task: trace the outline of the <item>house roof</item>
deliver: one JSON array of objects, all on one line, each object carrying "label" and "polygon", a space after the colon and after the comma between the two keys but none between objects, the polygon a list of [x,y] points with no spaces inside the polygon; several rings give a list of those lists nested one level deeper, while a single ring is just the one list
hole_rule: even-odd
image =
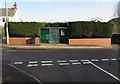
[{"label": "house roof", "polygon": [[120,17],[118,18],[114,18],[109,21],[110,22],[112,22],[116,24],[116,27],[115,32],[116,32],[120,33]]},{"label": "house roof", "polygon": [[[13,17],[17,10],[17,9],[12,8],[8,8],[8,15],[9,17]],[[6,16],[6,9],[4,8],[0,8],[0,17]]]}]

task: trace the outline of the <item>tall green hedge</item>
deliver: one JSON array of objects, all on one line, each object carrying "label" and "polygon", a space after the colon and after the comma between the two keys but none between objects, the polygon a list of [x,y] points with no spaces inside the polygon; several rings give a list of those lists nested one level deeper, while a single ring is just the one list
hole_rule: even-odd
[{"label": "tall green hedge", "polygon": [[0,37],[5,37],[5,28],[0,28]]},{"label": "tall green hedge", "polygon": [[114,30],[114,28],[115,28],[113,23],[98,22],[92,22],[94,21],[88,22],[82,21],[80,22],[69,22],[69,37],[72,38],[95,38],[93,37],[97,38],[95,37],[99,38],[97,37],[101,38],[105,38],[103,37],[107,38],[111,37]]},{"label": "tall green hedge", "polygon": [[9,22],[9,31],[10,37],[36,37],[40,35],[40,28],[49,27],[68,27],[69,34],[69,37],[72,38],[87,38],[91,37],[89,38],[93,37],[91,38],[98,37],[111,37],[112,35],[112,33],[114,29],[115,28],[113,23],[97,22],[92,22],[94,21],[88,22],[84,21],[80,21],[78,22],[69,22],[69,26],[66,24],[68,23],[64,23],[58,22],[54,23],[38,22]]},{"label": "tall green hedge", "polygon": [[9,25],[9,31],[10,37],[32,37],[39,36],[40,30],[41,27],[44,26],[44,23],[34,22],[10,22]]},{"label": "tall green hedge", "polygon": [[50,23],[45,23],[45,27],[67,27],[67,23],[59,22],[52,23],[48,22]]},{"label": "tall green hedge", "polygon": [[58,22],[54,23],[38,22],[9,22],[9,31],[10,37],[38,37],[40,34],[40,28],[49,27],[67,27],[67,23],[62,23]]}]

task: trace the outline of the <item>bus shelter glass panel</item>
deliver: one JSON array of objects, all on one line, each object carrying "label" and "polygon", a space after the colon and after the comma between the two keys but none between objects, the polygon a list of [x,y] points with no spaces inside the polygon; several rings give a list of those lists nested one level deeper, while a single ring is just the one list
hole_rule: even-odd
[{"label": "bus shelter glass panel", "polygon": [[49,34],[49,29],[43,29],[41,30],[40,39],[41,43],[49,43],[49,37],[50,39]]},{"label": "bus shelter glass panel", "polygon": [[55,28],[57,29],[54,28],[52,29],[50,29],[50,38],[49,43],[59,43],[60,41],[59,29]]}]

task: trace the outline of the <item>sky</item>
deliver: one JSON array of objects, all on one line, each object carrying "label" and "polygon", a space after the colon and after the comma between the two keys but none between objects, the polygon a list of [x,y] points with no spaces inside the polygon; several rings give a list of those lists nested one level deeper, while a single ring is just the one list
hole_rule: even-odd
[{"label": "sky", "polygon": [[[119,0],[7,0],[8,2],[8,6],[9,8],[13,7],[14,2],[17,2],[18,6],[19,13],[19,17],[24,21],[29,21],[46,22],[58,22],[75,21],[91,21],[91,19],[98,18],[99,18],[104,22],[106,22],[115,17],[114,14],[116,6],[116,5]],[[4,0],[2,0],[0,4],[0,8],[4,8],[5,7]]]}]

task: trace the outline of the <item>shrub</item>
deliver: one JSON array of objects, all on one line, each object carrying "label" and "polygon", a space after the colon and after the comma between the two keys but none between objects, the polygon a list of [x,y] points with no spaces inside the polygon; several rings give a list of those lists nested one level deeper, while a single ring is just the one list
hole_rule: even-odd
[{"label": "shrub", "polygon": [[4,28],[0,28],[0,37],[5,37],[5,29]]},{"label": "shrub", "polygon": [[77,22],[69,22],[69,37],[72,38],[97,38],[95,37],[99,38],[97,37],[102,38],[107,38],[111,37],[114,30],[114,28],[115,28],[113,23],[98,22],[92,22],[94,21],[89,22],[85,21],[87,22],[83,21],[79,22],[81,21]]},{"label": "shrub", "polygon": [[10,37],[37,37],[41,34],[40,33],[41,28],[48,27],[68,27],[69,36],[71,38],[97,38],[95,37],[99,38],[97,37],[102,38],[107,38],[111,37],[114,30],[114,28],[115,28],[113,23],[98,22],[88,21],[90,22],[86,21],[79,21],[77,22],[69,22],[69,26],[66,24],[68,23],[63,23],[59,22],[53,23],[37,22],[9,22],[9,31]]},{"label": "shrub", "polygon": [[57,22],[53,23],[45,23],[45,27],[67,27],[67,23]]},{"label": "shrub", "polygon": [[42,28],[43,27],[45,23],[40,22],[42,23],[38,22],[9,22],[9,31],[10,37],[35,37],[39,36],[40,32],[40,28]]},{"label": "shrub", "polygon": [[39,36],[41,31],[40,32],[41,28],[48,27],[66,27],[67,25],[67,23],[59,23],[61,22],[52,23],[38,22],[9,22],[9,33],[10,37],[38,37]]},{"label": "shrub", "polygon": [[112,38],[111,42],[112,40],[112,44],[120,44],[120,34],[113,34]]},{"label": "shrub", "polygon": [[94,30],[93,37],[109,37],[107,38],[112,37],[112,34],[115,28],[114,24],[112,23],[108,23],[102,22],[104,23],[99,22],[97,23],[95,23],[94,26]]}]

